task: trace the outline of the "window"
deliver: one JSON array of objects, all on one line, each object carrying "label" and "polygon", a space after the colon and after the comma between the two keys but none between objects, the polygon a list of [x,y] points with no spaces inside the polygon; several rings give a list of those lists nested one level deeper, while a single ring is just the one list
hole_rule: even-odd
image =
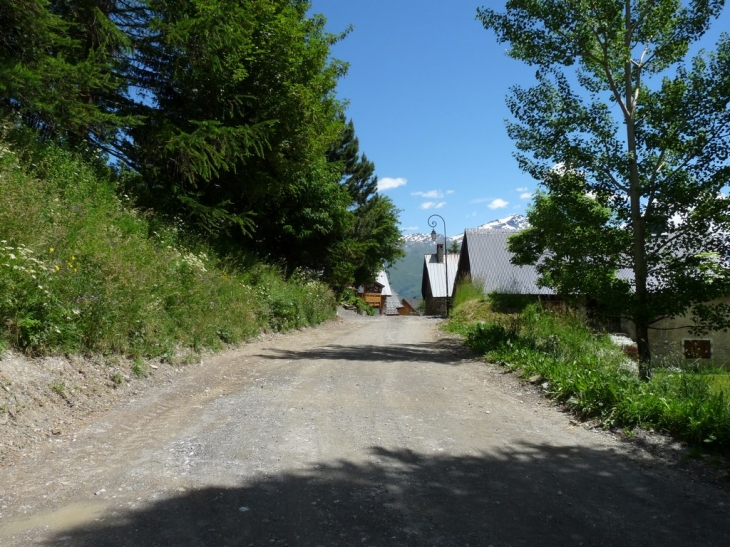
[{"label": "window", "polygon": [[683,340],[684,352],[684,356],[689,359],[706,358],[711,358],[711,340],[705,339],[687,339]]}]

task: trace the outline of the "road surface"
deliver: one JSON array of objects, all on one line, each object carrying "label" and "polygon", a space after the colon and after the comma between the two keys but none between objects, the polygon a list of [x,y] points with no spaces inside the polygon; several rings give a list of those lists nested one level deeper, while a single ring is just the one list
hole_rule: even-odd
[{"label": "road surface", "polygon": [[727,491],[701,482],[609,434],[576,426],[569,416],[498,367],[476,360],[456,342],[439,332],[437,320],[416,317],[348,318],[324,326],[261,340],[190,367],[173,382],[148,392],[26,452],[22,460],[0,470],[0,545],[125,546],[465,546],[730,545],[730,502]]}]

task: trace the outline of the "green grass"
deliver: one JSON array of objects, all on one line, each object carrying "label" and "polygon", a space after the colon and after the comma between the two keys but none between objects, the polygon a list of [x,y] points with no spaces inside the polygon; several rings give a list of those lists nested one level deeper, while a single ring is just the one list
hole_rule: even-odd
[{"label": "green grass", "polygon": [[558,314],[543,310],[537,305],[530,305],[520,314],[497,314],[489,302],[477,303],[466,303],[454,313],[449,328],[465,335],[467,344],[490,360],[519,371],[526,376],[540,375],[544,380],[547,394],[585,418],[596,418],[607,427],[633,428],[638,426],[667,432],[694,445],[730,449],[730,399],[727,395],[730,377],[726,374],[708,374],[680,371],[657,371],[649,381],[640,381],[624,353],[612,344],[607,336],[590,330],[581,314]]},{"label": "green grass", "polygon": [[466,303],[475,301],[480,302],[484,301],[486,296],[483,291],[483,287],[480,283],[472,281],[471,279],[458,281],[455,290],[452,304],[453,308],[457,308]]},{"label": "green grass", "polygon": [[722,371],[722,373],[711,374],[707,374],[706,378],[710,386],[710,391],[714,394],[718,395],[723,394],[730,399],[730,371]]},{"label": "green grass", "polygon": [[189,233],[180,219],[161,219],[146,211],[138,210],[127,196],[116,192],[130,174],[113,173],[101,160],[85,159],[59,148],[35,142],[25,134],[14,140],[0,136],[0,349],[13,347],[29,354],[76,353],[123,354],[132,357],[170,357],[186,350],[216,349],[251,338],[263,330],[280,331],[316,324],[335,315],[335,299],[325,285],[299,272],[286,281],[278,269],[247,257],[223,256]]}]

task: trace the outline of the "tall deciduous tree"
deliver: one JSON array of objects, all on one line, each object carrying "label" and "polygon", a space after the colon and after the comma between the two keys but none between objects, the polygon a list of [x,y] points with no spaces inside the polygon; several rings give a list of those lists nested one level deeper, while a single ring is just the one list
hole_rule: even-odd
[{"label": "tall deciduous tree", "polygon": [[712,299],[730,294],[728,223],[730,216],[730,200],[721,195],[730,181],[730,40],[723,34],[714,52],[687,59],[690,46],[702,37],[725,3],[721,0],[509,0],[503,13],[483,7],[476,13],[486,29],[495,31],[498,41],[510,44],[509,55],[537,67],[537,85],[530,89],[515,87],[507,102],[516,121],[508,123],[508,133],[517,143],[519,164],[543,186],[528,215],[532,227],[510,240],[518,263],[538,263],[543,282],[563,292],[593,294],[634,322],[642,363],[650,361],[648,329],[660,319],[694,311],[702,328],[730,326],[727,306],[711,304]]}]

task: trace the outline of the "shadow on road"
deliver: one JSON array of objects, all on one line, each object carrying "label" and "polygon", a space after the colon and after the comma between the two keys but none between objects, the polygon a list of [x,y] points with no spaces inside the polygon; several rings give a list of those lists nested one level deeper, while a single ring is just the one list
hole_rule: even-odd
[{"label": "shadow on road", "polygon": [[464,359],[472,359],[477,356],[458,340],[446,338],[439,341],[419,344],[379,345],[332,345],[303,350],[272,349],[256,356],[266,359],[303,360],[336,360],[378,362],[406,362],[410,361],[451,365],[461,365]]},{"label": "shadow on road", "polygon": [[103,522],[64,531],[46,544],[89,547],[118,546],[219,546],[280,545],[297,546],[368,545],[389,546],[412,545],[464,546],[629,545],[652,546],[682,545],[727,546],[730,530],[726,493],[711,486],[693,485],[683,475],[664,469],[648,472],[625,456],[605,450],[527,444],[503,449],[500,453],[458,457],[389,450],[373,446],[367,465],[344,461],[315,464],[309,470],[272,476],[234,488],[204,488],[152,503],[148,508],[109,515]]}]

